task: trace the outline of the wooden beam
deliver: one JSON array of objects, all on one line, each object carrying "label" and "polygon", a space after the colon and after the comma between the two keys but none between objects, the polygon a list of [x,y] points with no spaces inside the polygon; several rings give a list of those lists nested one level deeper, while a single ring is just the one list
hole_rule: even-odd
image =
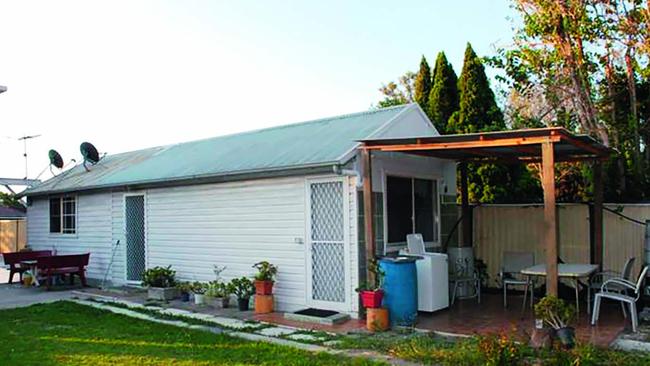
[{"label": "wooden beam", "polygon": [[371,145],[361,146],[362,149],[386,151],[401,151],[434,150],[457,149],[468,149],[477,148],[514,146],[539,144],[546,141],[559,142],[561,136],[551,136],[549,137],[530,137],[508,138],[489,140],[489,139],[473,141],[450,142],[401,144],[389,145]]},{"label": "wooden beam", "polygon": [[472,246],[471,218],[471,213],[469,204],[468,189],[468,176],[467,163],[462,161],[459,165],[461,185],[462,229],[462,240],[460,246],[465,247]]},{"label": "wooden beam", "polygon": [[363,202],[365,243],[366,263],[366,277],[367,283],[375,283],[374,273],[370,272],[370,263],[375,258],[376,246],[374,235],[373,220],[374,217],[372,190],[372,179],[371,152],[368,150],[362,150],[363,176]]},{"label": "wooden beam", "polygon": [[595,264],[602,265],[603,261],[603,178],[602,165],[599,160],[593,163],[594,189],[593,219],[594,251],[593,263]]},{"label": "wooden beam", "polygon": [[558,269],[557,262],[558,248],[557,225],[556,199],[555,195],[554,146],[553,142],[548,141],[542,144],[542,184],[544,199],[544,236],[543,241],[546,254],[546,289],[547,295],[552,295],[557,296],[558,290]]}]

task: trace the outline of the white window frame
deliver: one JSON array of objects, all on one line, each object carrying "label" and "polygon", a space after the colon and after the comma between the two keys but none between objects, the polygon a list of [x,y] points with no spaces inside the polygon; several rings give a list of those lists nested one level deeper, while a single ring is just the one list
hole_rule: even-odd
[{"label": "white window frame", "polygon": [[[77,236],[78,232],[78,211],[79,213],[78,196],[76,195],[62,195],[60,196],[54,196],[48,198],[48,231],[51,236],[65,236],[72,237]],[[59,202],[59,231],[55,232],[51,232],[51,203],[50,203],[52,199],[57,199]],[[64,200],[73,200],[74,206],[74,214],[64,213]],[[65,227],[65,217],[74,217],[74,227],[73,231],[67,231]]]}]

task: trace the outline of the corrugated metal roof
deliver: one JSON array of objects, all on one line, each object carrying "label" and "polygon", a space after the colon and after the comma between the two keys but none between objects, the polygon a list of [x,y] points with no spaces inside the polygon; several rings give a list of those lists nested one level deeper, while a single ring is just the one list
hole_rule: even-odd
[{"label": "corrugated metal roof", "polygon": [[23,195],[33,195],[57,192],[66,192],[89,189],[211,177],[263,171],[274,171],[292,168],[302,168],[344,163],[343,158],[358,145],[358,140],[369,138],[399,114],[413,104],[368,111],[242,133],[106,156],[88,172],[80,165],[25,191]]},{"label": "corrugated metal roof", "polygon": [[25,217],[25,211],[17,208],[6,206],[0,205],[0,219],[20,219]]}]

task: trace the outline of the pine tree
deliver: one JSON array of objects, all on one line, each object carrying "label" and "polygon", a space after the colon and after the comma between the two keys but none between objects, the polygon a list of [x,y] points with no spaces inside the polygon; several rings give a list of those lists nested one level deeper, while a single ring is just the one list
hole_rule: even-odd
[{"label": "pine tree", "polygon": [[452,116],[449,128],[456,133],[469,133],[493,130],[500,130],[505,128],[502,113],[496,103],[494,94],[490,87],[482,61],[476,54],[468,42],[465,53],[463,68],[458,82],[459,100],[459,111]]},{"label": "pine tree", "polygon": [[434,68],[433,83],[429,97],[428,113],[431,119],[434,123],[438,131],[442,134],[446,133],[448,120],[459,107],[458,95],[457,78],[452,66],[447,60],[444,52],[440,52],[437,57]]},{"label": "pine tree", "polygon": [[431,71],[429,66],[424,56],[421,57],[420,67],[415,80],[415,86],[414,99],[420,106],[425,112],[428,111],[428,100],[431,89]]}]

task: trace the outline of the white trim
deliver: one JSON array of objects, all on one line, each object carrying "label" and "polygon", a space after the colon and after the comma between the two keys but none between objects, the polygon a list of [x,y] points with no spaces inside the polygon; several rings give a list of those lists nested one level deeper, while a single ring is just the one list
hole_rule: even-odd
[{"label": "white trim", "polygon": [[[347,312],[353,311],[352,307],[351,284],[350,252],[351,248],[350,242],[349,183],[349,177],[338,177],[307,178],[305,180],[306,228],[305,245],[305,270],[306,274],[305,285],[305,301],[308,306],[317,308]],[[345,301],[341,303],[315,300],[313,298],[312,290],[311,239],[311,203],[310,194],[311,184],[318,183],[326,183],[328,182],[341,182],[342,186],[343,218],[344,270],[345,283],[344,287]]]},{"label": "white trim", "polygon": [[[78,219],[79,213],[79,194],[63,194],[48,196],[47,200],[48,210],[48,238],[65,239],[77,239],[79,231]],[[74,198],[75,208],[74,221],[75,219],[75,233],[64,233],[63,230],[64,223],[63,206],[63,198],[70,198],[70,197]],[[59,232],[51,232],[50,200],[55,198],[59,200],[59,217],[60,221]]]},{"label": "white trim", "polygon": [[126,203],[127,197],[142,196],[143,200],[144,242],[145,250],[145,270],[149,268],[148,226],[148,218],[147,199],[146,190],[141,192],[124,193],[122,201],[123,205],[122,209],[123,213],[123,235],[125,243],[123,247],[124,255],[124,267],[123,278],[126,284],[131,285],[140,285],[141,281],[128,279],[128,252],[127,254],[128,243],[126,227],[127,226]]}]

